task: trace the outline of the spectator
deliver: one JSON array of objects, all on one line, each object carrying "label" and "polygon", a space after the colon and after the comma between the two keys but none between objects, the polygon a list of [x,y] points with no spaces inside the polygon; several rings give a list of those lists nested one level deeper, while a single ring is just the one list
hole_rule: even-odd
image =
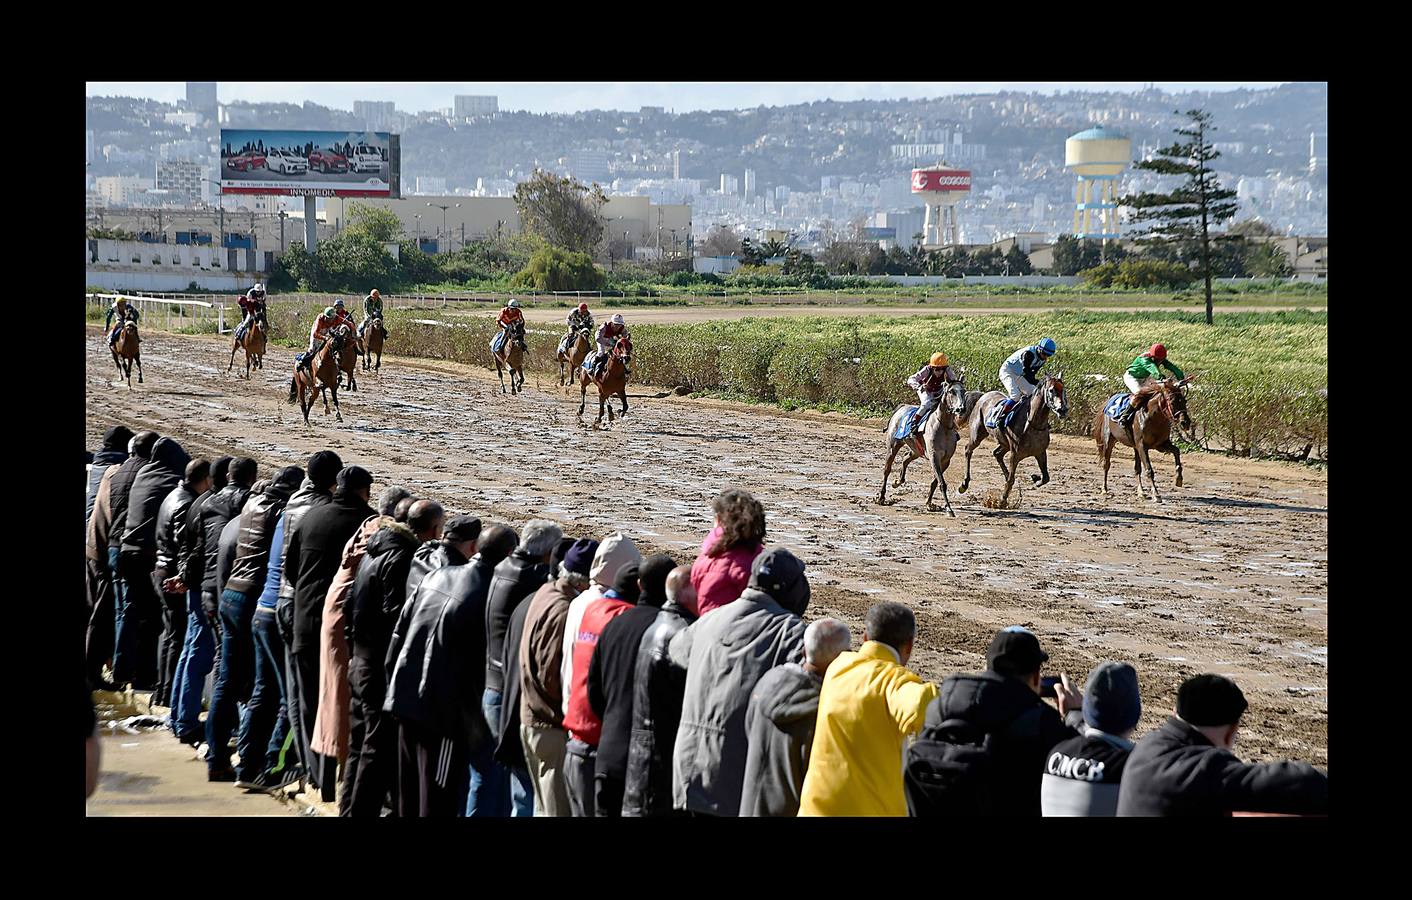
[{"label": "spectator", "polygon": [[571,814],[563,773],[567,733],[563,725],[563,697],[562,682],[565,623],[572,601],[590,585],[590,571],[600,544],[591,539],[578,539],[565,551],[555,580],[544,585],[529,601],[519,650],[521,738],[528,770],[534,783],[535,816],[565,817]]},{"label": "spectator", "polygon": [[[292,650],[294,635],[294,587],[291,580],[291,569],[297,568],[297,560],[289,558],[288,549],[294,527],[311,510],[332,501],[331,492],[344,465],[336,452],[324,450],[311,455],[306,468],[306,479],[286,504],[280,557],[281,579],[275,607],[276,624],[284,646],[286,671],[285,675],[286,711],[304,776],[317,787],[328,773],[315,766],[310,742],[314,722],[304,723],[298,698],[305,697],[305,692],[299,681],[300,674]],[[317,690],[317,682],[312,687]]]},{"label": "spectator", "polygon": [[747,757],[740,809],[741,816],[793,817],[799,814],[801,793],[807,773],[824,677],[834,660],[851,646],[851,635],[846,625],[836,619],[826,618],[811,623],[804,631],[805,663],[789,662],[771,669],[757,682],[746,711]]},{"label": "spectator", "polygon": [[134,436],[130,429],[120,424],[108,429],[104,436],[101,448],[94,456],[87,470],[86,524],[91,517],[95,502],[97,491],[104,475],[110,466],[119,465],[128,458],[128,444]]},{"label": "spectator", "polygon": [[1066,678],[1054,686],[1059,712],[1041,700],[1041,667],[1048,659],[1034,634],[1019,626],[1010,626],[996,633],[987,652],[988,672],[954,675],[943,680],[939,696],[928,705],[923,732],[906,751],[904,776],[909,811],[913,816],[970,815],[1039,816],[1042,766],[1050,750],[1061,741],[1075,737],[1082,722],[1082,694],[1070,688]]},{"label": "spectator", "polygon": [[[242,787],[254,782],[268,767],[268,745],[278,708],[268,685],[256,683],[255,652],[252,624],[258,597],[256,591],[264,584],[275,525],[288,500],[299,484],[303,473],[296,467],[281,468],[262,490],[252,491],[239,516],[231,519],[225,529],[234,529],[236,547],[228,576],[223,583],[219,610],[222,636],[222,655],[207,721],[208,781],[238,780]],[[229,738],[240,724],[236,751],[240,758],[240,772],[231,771]],[[236,707],[237,701],[248,697],[246,718],[241,722]]]},{"label": "spectator", "polygon": [[[572,813],[577,816],[592,816],[594,744],[575,738],[570,720],[572,713],[571,695],[576,689],[581,699],[579,717],[582,727],[588,727],[592,722],[596,742],[597,723],[586,703],[587,665],[591,658],[591,647],[578,659],[575,649],[583,618],[590,605],[603,598],[613,587],[616,576],[626,564],[640,564],[641,556],[631,538],[616,532],[601,543],[596,552],[590,576],[591,585],[570,602],[563,636],[562,679],[564,726],[569,733],[565,751],[564,779]],[[623,607],[623,601],[619,600],[612,608]]]},{"label": "spectator", "polygon": [[[132,586],[135,582],[140,593],[149,582],[151,571],[141,572],[141,562],[130,556],[128,567],[139,570],[125,573],[122,569],[121,548],[125,536],[130,491],[140,469],[150,461],[152,451],[160,436],[156,432],[144,431],[134,437],[129,446],[130,457],[113,467],[109,488],[110,519],[109,524],[108,557],[115,593],[115,638],[113,652],[113,681],[119,685],[131,683],[139,661],[135,654],[136,629],[124,629],[123,625]],[[138,686],[149,688],[153,684],[149,682]]]},{"label": "spectator", "polygon": [[[112,481],[130,455],[124,451],[122,462],[113,461],[106,466],[94,495],[93,513],[88,516],[86,531],[87,584],[89,591],[91,607],[86,635],[86,668],[90,684],[101,689],[114,690],[119,687],[102,676],[103,665],[111,660],[115,654],[117,605],[116,596],[120,583],[116,577],[117,553],[110,547],[114,524],[112,501]],[[134,436],[125,445],[130,451],[136,442]],[[118,531],[125,525],[125,521],[117,523]],[[116,460],[116,455],[110,455],[109,460]]]},{"label": "spectator", "polygon": [[374,511],[368,504],[373,476],[361,466],[346,466],[338,473],[335,491],[330,501],[311,509],[294,523],[287,537],[285,576],[294,588],[293,633],[289,651],[296,675],[293,679],[299,726],[305,731],[300,737],[301,746],[310,748],[305,764],[324,801],[331,802],[335,797],[336,758],[318,755],[312,749],[313,729],[318,700],[319,638],[324,600],[341,563],[348,540]]},{"label": "spectator", "polygon": [[1127,761],[1120,786],[1117,812],[1118,816],[1225,816],[1235,812],[1328,815],[1328,774],[1305,763],[1286,761],[1255,764],[1243,763],[1232,753],[1241,718],[1248,705],[1239,687],[1230,679],[1214,674],[1201,674],[1185,680],[1178,692],[1175,715],[1139,741]]},{"label": "spectator", "polygon": [[[381,529],[398,523],[398,509],[402,512],[401,522],[405,523],[411,492],[404,488],[391,485],[378,496],[377,513],[365,520],[343,548],[338,571],[324,597],[320,636],[318,704],[312,731],[311,748],[313,752],[342,766],[344,790],[339,795],[340,816],[348,816],[353,793],[349,781],[355,767],[350,756],[352,733],[349,632],[346,605],[354,589],[355,581],[370,540]],[[393,749],[386,756],[396,755]]]},{"label": "spectator", "polygon": [[159,647],[158,664],[159,686],[152,703],[174,708],[177,689],[175,682],[177,666],[185,641],[188,618],[187,589],[180,581],[180,555],[190,508],[197,498],[209,490],[212,482],[210,460],[196,459],[186,465],[181,483],[167,494],[159,507],[156,525],[156,561],[153,576],[154,587],[161,598],[164,629]]},{"label": "spectator", "polygon": [[1041,808],[1043,816],[1115,817],[1123,770],[1133,746],[1129,738],[1141,715],[1141,704],[1136,670],[1127,663],[1106,661],[1099,664],[1090,673],[1085,689],[1082,709],[1084,721],[1080,736],[1058,743],[1049,753],[1044,764],[1041,791]]},{"label": "spectator", "polygon": [[741,489],[732,488],[724,491],[713,500],[712,506],[716,525],[704,540],[692,571],[692,583],[697,592],[700,615],[737,599],[748,585],[753,561],[761,552],[766,531],[764,507],[751,494]]},{"label": "spectator", "polygon": [[476,551],[476,543],[482,525],[478,518],[461,514],[446,521],[444,536],[439,540],[425,543],[414,553],[406,589],[406,597],[411,598],[422,580],[429,572],[447,565],[465,565]]},{"label": "spectator", "polygon": [[750,695],[762,675],[779,664],[802,659],[804,623],[800,617],[807,607],[810,591],[804,563],[784,548],[775,548],[760,554],[752,564],[750,582],[738,599],[701,618],[675,636],[668,647],[672,664],[687,671],[680,727],[673,752],[674,806],[699,815],[738,816],[743,786],[747,747],[744,720]]},{"label": "spectator", "polygon": [[390,643],[387,658],[389,681],[384,711],[392,715],[398,726],[398,813],[406,817],[453,817],[465,810],[469,755],[491,740],[482,705],[485,638],[485,601],[495,568],[517,545],[515,533],[505,526],[491,525],[480,536],[480,553],[467,565],[443,566],[428,573],[404,605]]},{"label": "spectator", "polygon": [[681,815],[673,806],[672,775],[672,755],[681,715],[686,673],[671,665],[667,650],[672,638],[697,619],[696,594],[690,579],[692,567],[683,565],[671,570],[665,584],[666,602],[639,643],[634,680],[633,721],[625,778],[623,815],[627,817],[664,816]]},{"label": "spectator", "polygon": [[536,519],[527,523],[521,536],[521,542],[511,554],[497,565],[487,596],[486,621],[486,674],[483,701],[485,718],[494,739],[480,755],[472,757],[467,817],[507,817],[513,812],[515,816],[528,817],[533,815],[533,789],[527,771],[512,772],[493,758],[501,733],[502,699],[505,692],[504,673],[504,644],[510,618],[521,603],[549,581],[549,561],[562,536],[562,529],[548,520]]},{"label": "spectator", "polygon": [[597,817],[621,817],[632,721],[634,681],[638,651],[644,634],[656,620],[659,611],[666,601],[665,582],[675,563],[669,555],[655,554],[642,562],[638,575],[639,595],[636,604],[604,624],[590,657],[586,695],[592,712],[601,722],[595,767],[594,811]]},{"label": "spectator", "polygon": [[[417,500],[408,506],[406,525],[396,521],[385,525],[370,538],[358,571],[347,614],[350,657],[348,667],[352,706],[349,754],[344,780],[344,796],[350,798],[341,814],[353,817],[378,817],[390,790],[395,796],[397,747],[396,724],[382,713],[387,691],[387,658],[393,632],[406,599],[404,593],[412,556],[419,544],[440,539],[445,514],[440,504],[430,500]],[[393,812],[400,808],[394,801]]]},{"label": "spectator", "polygon": [[873,605],[866,614],[864,641],[858,652],[843,652],[825,676],[820,695],[817,725],[810,755],[810,765],[801,793],[800,816],[906,816],[907,805],[899,763],[907,738],[921,728],[928,705],[937,697],[937,688],[906,668],[914,647],[917,629],[913,612],[901,603],[884,602]]}]

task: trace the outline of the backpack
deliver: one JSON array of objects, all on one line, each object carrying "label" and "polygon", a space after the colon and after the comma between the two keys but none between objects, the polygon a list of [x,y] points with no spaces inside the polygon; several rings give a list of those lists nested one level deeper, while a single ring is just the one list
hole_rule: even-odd
[{"label": "backpack", "polygon": [[938,726],[926,729],[908,748],[904,758],[904,785],[909,815],[915,817],[968,817],[996,815],[996,785],[997,759],[1004,754],[1004,739],[1007,735],[1023,733],[1037,721],[1039,709],[1030,709],[1001,729],[989,733],[963,719],[947,719]]}]

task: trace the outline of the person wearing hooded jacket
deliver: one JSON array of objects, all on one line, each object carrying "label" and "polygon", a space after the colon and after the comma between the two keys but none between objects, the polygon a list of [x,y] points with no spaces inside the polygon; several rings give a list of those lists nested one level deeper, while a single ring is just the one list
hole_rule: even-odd
[{"label": "person wearing hooded jacket", "polygon": [[852,644],[848,626],[836,619],[826,618],[811,623],[804,632],[805,661],[801,664],[790,662],[771,669],[760,679],[751,695],[745,719],[748,752],[740,808],[741,817],[793,817],[798,814],[818,716],[821,689],[830,666]]},{"label": "person wearing hooded jacket", "polygon": [[635,667],[630,744],[626,766],[622,813],[623,817],[678,816],[683,814],[673,808],[672,757],[680,720],[684,688],[684,672],[671,665],[667,651],[672,638],[697,619],[697,594],[691,579],[692,567],[684,564],[669,572],[665,585],[666,602],[640,641]]},{"label": "person wearing hooded jacket", "polygon": [[[116,639],[116,596],[118,585],[115,573],[116,555],[111,552],[110,540],[114,525],[112,503],[112,481],[123,462],[110,462],[99,478],[92,511],[87,520],[85,547],[90,610],[86,635],[86,669],[90,684],[97,688],[113,690],[118,687],[102,677],[102,667],[114,656]],[[132,436],[125,445],[123,463],[136,439]]]},{"label": "person wearing hooded jacket", "polygon": [[[141,561],[130,557],[126,565],[122,562],[121,551],[127,525],[127,513],[131,488],[140,469],[150,461],[153,448],[160,436],[151,430],[137,434],[130,443],[128,458],[103,476],[109,479],[110,524],[108,542],[108,556],[115,592],[115,610],[113,664],[113,681],[119,685],[131,682],[137,660],[132,640],[137,631],[128,628],[125,636],[123,624],[132,588],[135,583],[140,597],[151,571],[141,572]],[[136,573],[125,569],[137,568]]]},{"label": "person wearing hooded jacket", "polygon": [[179,535],[176,560],[176,576],[163,586],[167,591],[184,591],[186,599],[187,623],[184,641],[173,678],[171,727],[180,742],[195,746],[204,738],[204,728],[199,719],[205,680],[214,663],[216,649],[215,630],[202,599],[202,582],[204,575],[204,558],[198,547],[202,538],[201,513],[206,501],[228,485],[228,469],[234,457],[222,456],[211,465],[208,489],[196,497],[187,510]]},{"label": "person wearing hooded jacket", "polygon": [[191,504],[211,487],[210,460],[196,459],[186,465],[182,482],[164,498],[158,512],[156,534],[157,559],[153,575],[154,586],[162,601],[163,629],[158,657],[159,687],[153,698],[153,704],[171,707],[175,705],[177,664],[184,645],[188,619],[186,586],[171,584],[178,580],[180,547]]},{"label": "person wearing hooded jacket", "polygon": [[133,480],[129,494],[123,542],[120,549],[119,568],[127,573],[128,595],[123,624],[117,632],[118,647],[129,647],[134,655],[134,683],[140,688],[161,690],[158,660],[163,610],[159,580],[154,584],[154,570],[157,564],[157,519],[165,496],[179,485],[190,457],[173,438],[161,438],[153,446],[151,460],[140,468]]},{"label": "person wearing hooded jacket", "polygon": [[587,697],[591,711],[601,722],[595,767],[594,815],[598,817],[621,817],[631,730],[637,656],[643,634],[652,626],[665,600],[665,581],[676,562],[665,554],[656,554],[643,561],[638,572],[639,595],[636,604],[604,624],[590,659],[587,687]]},{"label": "person wearing hooded jacket", "polygon": [[134,436],[133,432],[125,426],[118,425],[108,429],[105,433],[100,450],[95,454],[87,469],[86,523],[91,516],[98,488],[106,471],[112,466],[119,465],[128,458],[128,444]]},{"label": "person wearing hooded jacket", "polygon": [[458,817],[465,809],[470,756],[492,740],[481,702],[485,672],[485,602],[495,567],[516,547],[515,532],[502,525],[489,525],[480,535],[479,552],[467,565],[441,567],[428,574],[404,604],[387,650],[388,688],[383,710],[392,716],[398,728],[398,813],[405,817]]},{"label": "person wearing hooded jacket", "polygon": [[339,814],[350,817],[378,817],[390,790],[394,796],[393,813],[400,807],[396,799],[396,724],[383,713],[387,690],[387,658],[393,631],[405,604],[405,588],[412,555],[420,544],[440,538],[445,512],[436,501],[418,500],[410,506],[406,524],[395,521],[385,523],[369,540],[366,552],[359,565],[346,617],[349,647],[350,721],[350,743],[343,788],[348,804]]},{"label": "person wearing hooded jacket", "polygon": [[809,602],[810,590],[803,562],[785,548],[769,548],[753,561],[749,585],[737,600],[713,611],[677,634],[669,644],[669,659],[687,674],[681,720],[673,754],[674,807],[696,814],[735,817],[739,812],[748,747],[744,719],[751,693],[763,674],[778,665],[802,659],[804,626],[801,617]]}]

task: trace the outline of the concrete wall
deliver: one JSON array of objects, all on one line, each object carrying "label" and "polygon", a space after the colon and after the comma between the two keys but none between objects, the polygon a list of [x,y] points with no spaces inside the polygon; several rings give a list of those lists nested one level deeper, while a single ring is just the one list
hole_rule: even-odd
[{"label": "concrete wall", "polygon": [[937,275],[920,276],[898,275],[863,276],[881,283],[891,283],[904,286],[933,285],[993,284],[1002,285],[1033,287],[1080,284],[1081,280],[1078,276],[1056,276],[1034,275],[1014,276],[992,275],[970,275],[954,278]]},{"label": "concrete wall", "polygon": [[194,281],[201,289],[219,291],[245,289],[265,279],[273,253],[268,251],[220,248],[210,245],[175,245],[101,239],[85,239],[86,284],[111,289],[162,291],[184,290]]}]

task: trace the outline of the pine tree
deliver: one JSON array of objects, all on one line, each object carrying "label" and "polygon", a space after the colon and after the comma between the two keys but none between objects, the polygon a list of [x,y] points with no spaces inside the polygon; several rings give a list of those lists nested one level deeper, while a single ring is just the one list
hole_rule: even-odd
[{"label": "pine tree", "polygon": [[1154,159],[1135,162],[1136,168],[1168,175],[1185,176],[1185,181],[1168,194],[1146,192],[1124,197],[1118,202],[1135,210],[1131,221],[1155,223],[1140,233],[1171,241],[1198,245],[1200,252],[1200,268],[1205,280],[1206,324],[1213,324],[1212,265],[1210,227],[1232,218],[1237,211],[1236,192],[1222,188],[1208,164],[1220,156],[1208,139],[1208,133],[1214,131],[1210,114],[1195,108],[1182,113],[1191,121],[1186,127],[1176,129],[1176,133],[1189,139],[1157,150]]}]

